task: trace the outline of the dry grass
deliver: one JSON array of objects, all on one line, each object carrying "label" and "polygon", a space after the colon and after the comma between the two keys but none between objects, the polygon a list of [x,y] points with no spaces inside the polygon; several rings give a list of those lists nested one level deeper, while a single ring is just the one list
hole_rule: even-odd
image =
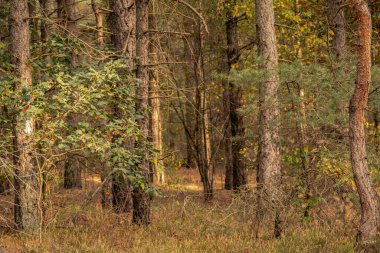
[{"label": "dry grass", "polygon": [[242,197],[235,196],[225,191],[217,191],[215,199],[212,203],[204,203],[202,199],[198,180],[195,171],[187,171],[171,176],[168,182],[176,182],[164,188],[162,197],[157,197],[153,200],[152,209],[153,223],[147,228],[131,225],[129,215],[117,215],[108,210],[102,210],[98,200],[94,200],[87,205],[83,206],[83,199],[90,189],[76,190],[61,190],[55,193],[51,203],[47,226],[41,233],[41,237],[22,234],[9,230],[2,230],[0,242],[6,252],[111,252],[256,252],[262,253],[268,252],[303,252],[307,253],[320,252],[353,252],[355,231],[353,225],[344,226],[338,222],[332,225],[317,222],[301,222],[290,210],[287,214],[283,239],[256,239],[253,235],[254,225],[253,220],[254,209],[249,195]]}]

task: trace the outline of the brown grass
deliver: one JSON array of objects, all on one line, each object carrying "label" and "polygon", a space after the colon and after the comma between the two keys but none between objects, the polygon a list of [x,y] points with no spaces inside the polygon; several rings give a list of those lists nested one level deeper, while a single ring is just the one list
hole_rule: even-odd
[{"label": "brown grass", "polygon": [[[267,238],[258,240],[254,236],[254,198],[250,193],[240,196],[218,189],[214,200],[210,203],[205,203],[202,199],[201,189],[196,170],[185,170],[171,175],[168,179],[169,184],[163,189],[163,196],[154,198],[152,206],[153,223],[147,228],[132,225],[130,221],[130,215],[118,215],[109,210],[102,210],[98,199],[94,199],[86,205],[83,204],[86,197],[99,183],[96,178],[90,179],[83,190],[60,190],[52,194],[46,227],[40,235],[28,235],[17,233],[11,229],[3,229],[0,233],[1,237],[0,243],[6,252],[100,252],[235,252],[285,252],[303,252],[307,253],[320,252],[354,252],[355,224],[335,221],[327,223],[317,217],[311,221],[302,221],[293,209],[287,210],[284,225],[284,236],[280,239]],[[0,198],[1,212],[10,207],[6,200],[11,201],[11,196]],[[5,214],[10,220],[12,213]]]}]

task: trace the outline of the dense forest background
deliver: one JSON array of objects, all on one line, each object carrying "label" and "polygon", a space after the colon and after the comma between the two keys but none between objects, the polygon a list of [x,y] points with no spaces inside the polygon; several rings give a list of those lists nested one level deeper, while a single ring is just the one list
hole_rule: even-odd
[{"label": "dense forest background", "polygon": [[380,252],[379,225],[380,159],[380,0],[62,0],[0,0],[0,252]]}]

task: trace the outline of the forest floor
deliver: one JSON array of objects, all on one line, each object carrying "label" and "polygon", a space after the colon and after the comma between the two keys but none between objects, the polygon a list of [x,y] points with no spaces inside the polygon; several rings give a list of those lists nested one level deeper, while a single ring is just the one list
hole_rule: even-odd
[{"label": "forest floor", "polygon": [[14,232],[9,222],[12,216],[11,204],[12,196],[0,196],[0,223],[3,227],[0,231],[0,252],[17,252],[33,253],[46,252],[50,253],[99,252],[161,252],[165,253],[178,252],[246,252],[259,253],[286,252],[293,253],[298,252],[313,253],[354,252],[355,231],[357,218],[346,222],[339,222],[332,216],[328,219],[321,219],[303,220],[289,208],[286,212],[283,235],[281,239],[275,239],[265,236],[260,239],[255,239],[255,211],[253,194],[246,194],[241,196],[222,190],[222,178],[216,178],[216,190],[214,200],[208,203],[203,202],[201,184],[196,170],[187,170],[183,169],[167,176],[167,185],[162,190],[162,196],[154,198],[152,204],[152,224],[146,228],[132,225],[130,221],[130,215],[113,213],[110,209],[101,209],[100,198],[95,198],[90,201],[83,201],[99,187],[99,179],[94,176],[87,176],[82,189],[68,190],[60,189],[55,191],[51,198],[47,214],[47,220],[46,225],[39,235],[30,235]]}]

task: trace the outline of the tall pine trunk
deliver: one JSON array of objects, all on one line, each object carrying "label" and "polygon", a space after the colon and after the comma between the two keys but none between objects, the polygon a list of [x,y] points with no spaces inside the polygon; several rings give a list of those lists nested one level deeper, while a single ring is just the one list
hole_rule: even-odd
[{"label": "tall pine trunk", "polygon": [[[162,158],[163,141],[162,136],[162,122],[161,103],[160,96],[159,73],[159,67],[154,67],[150,72],[150,90],[151,98],[150,98],[152,109],[151,125],[152,133],[153,148],[155,151],[153,165],[153,181],[159,184],[164,184],[165,180],[164,163],[163,165]],[[159,56],[160,41],[159,37],[156,33],[152,40],[151,48],[152,56],[152,62],[158,62],[159,59],[158,54]],[[151,21],[151,26],[154,31],[158,29],[156,16],[157,14],[157,4],[155,0],[152,3],[153,9]]]},{"label": "tall pine trunk", "polygon": [[361,207],[361,221],[357,238],[360,248],[365,252],[379,252],[373,247],[377,239],[377,227],[379,224],[378,196],[372,183],[367,160],[365,128],[365,110],[367,106],[369,92],[369,88],[371,80],[371,42],[372,24],[371,15],[366,0],[351,0],[354,12],[358,21],[358,51],[357,74],[355,90],[352,98],[350,102],[349,113],[349,135],[351,156],[351,160],[356,187],[359,195]]},{"label": "tall pine trunk", "polygon": [[[41,208],[41,202],[39,178],[39,172],[35,160],[35,149],[32,138],[34,132],[35,124],[34,120],[28,114],[27,110],[30,105],[27,105],[15,115],[13,120],[14,148],[15,190],[15,206],[14,208],[15,222],[18,228],[30,232],[37,232],[41,225],[41,219],[42,215]],[[13,73],[17,79],[14,85],[14,89],[16,93],[21,95],[23,90],[28,90],[32,83],[32,77],[31,68],[28,63],[30,56],[29,13],[27,0],[15,0],[10,2],[10,17],[9,22],[10,28],[11,46],[10,50],[11,54],[11,62],[13,65]]]},{"label": "tall pine trunk", "polygon": [[[109,14],[108,23],[111,33],[111,42],[113,43],[116,53],[119,58],[125,57],[127,60],[127,66],[131,71],[134,67],[133,61],[136,56],[136,40],[135,36],[136,16],[135,0],[109,0],[109,8],[113,11]],[[112,177],[112,203],[113,207],[116,212],[129,212],[132,208],[132,188],[126,177],[121,174],[123,172],[117,172]],[[117,102],[114,106],[114,111],[115,117],[120,118],[127,116],[122,114],[120,111]],[[124,143],[124,145],[133,146],[133,143]],[[112,138],[117,138],[117,135]]]},{"label": "tall pine trunk", "polygon": [[[136,109],[137,113],[141,115],[138,120],[138,124],[142,134],[141,139],[136,142],[138,151],[140,152],[145,148],[145,144],[149,139],[149,112],[148,108],[149,102],[149,84],[148,53],[149,49],[148,24],[149,4],[149,0],[135,0],[136,8],[136,46],[137,68],[136,75],[139,81],[136,93],[137,98]],[[146,225],[150,224],[150,198],[145,188],[142,187],[138,184],[134,186],[132,195],[133,201],[133,221],[135,224]],[[149,169],[149,163],[146,152],[141,152],[142,160],[138,165],[139,171],[143,177],[143,184],[148,185]]]},{"label": "tall pine trunk", "polygon": [[[225,186],[226,189],[232,189],[237,190],[247,183],[244,167],[244,157],[242,151],[244,147],[244,134],[245,130],[242,116],[238,112],[242,107],[242,88],[238,85],[235,84],[227,77],[224,88],[225,90],[225,111],[228,115],[226,124],[227,124],[225,136],[226,171]],[[240,54],[238,40],[238,21],[237,17],[234,17],[234,12],[236,5],[236,0],[227,0],[225,3],[227,20],[226,23],[227,51],[227,76],[228,76],[236,63],[238,62]]]},{"label": "tall pine trunk", "polygon": [[258,205],[257,218],[260,222],[266,215],[274,226],[274,234],[277,238],[281,235],[279,205],[281,204],[282,191],[280,187],[281,183],[280,158],[279,145],[279,114],[277,94],[279,83],[277,46],[274,23],[275,24],[273,5],[273,0],[255,0],[258,43],[258,52],[262,62],[261,66],[263,73],[263,79],[260,85],[259,96],[259,143],[258,166],[257,178],[258,196]]}]

